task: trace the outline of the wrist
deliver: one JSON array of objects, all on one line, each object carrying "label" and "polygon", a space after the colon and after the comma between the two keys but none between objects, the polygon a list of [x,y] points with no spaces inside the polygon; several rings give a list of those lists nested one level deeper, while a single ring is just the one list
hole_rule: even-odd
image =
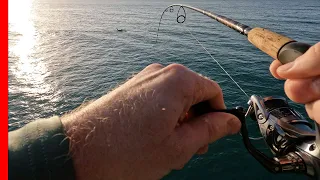
[{"label": "wrist", "polygon": [[76,178],[79,180],[86,179],[92,179],[92,174],[98,174],[93,170],[95,170],[94,166],[94,162],[99,163],[95,158],[97,153],[98,148],[94,147],[95,143],[93,137],[101,137],[101,135],[98,135],[96,131],[97,125],[96,118],[89,112],[88,108],[92,103],[90,105],[86,104],[87,105],[81,105],[77,110],[72,112],[65,115],[60,118],[64,129],[64,131],[69,140],[69,153],[72,159],[73,159],[73,163],[75,171]]},{"label": "wrist", "polygon": [[73,159],[77,180],[87,179],[93,179],[92,174],[106,178],[114,179],[111,177],[115,172],[112,168],[117,165],[117,150],[118,144],[114,141],[118,141],[116,137],[123,137],[119,132],[112,130],[116,123],[113,123],[117,117],[112,109],[117,109],[114,96],[110,102],[110,97],[106,95],[95,101],[83,105],[73,112],[60,117],[66,134],[70,142],[69,152]]}]

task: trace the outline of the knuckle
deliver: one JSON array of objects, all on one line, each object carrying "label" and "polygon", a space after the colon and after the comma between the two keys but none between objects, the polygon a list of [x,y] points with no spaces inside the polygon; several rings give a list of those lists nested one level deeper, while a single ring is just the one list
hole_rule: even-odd
[{"label": "knuckle", "polygon": [[316,50],[319,54],[320,52],[320,42],[316,43],[314,46],[315,48],[315,52]]},{"label": "knuckle", "polygon": [[207,134],[208,139],[207,142],[209,143],[213,142],[221,137],[222,137],[223,134],[228,134],[228,129],[227,131],[226,127],[220,125],[215,123],[209,123],[209,121],[207,120],[204,121],[207,123],[207,132],[208,136]]},{"label": "knuckle", "polygon": [[166,82],[172,83],[170,84],[177,88],[175,90],[180,92],[180,96],[186,96],[184,95],[191,96],[189,95],[193,92],[192,89],[193,89],[192,85],[194,81],[194,77],[190,74],[191,71],[186,67],[180,64],[172,64],[168,66],[167,66],[165,71],[168,73],[168,77],[167,75],[168,81]]},{"label": "knuckle", "polygon": [[[210,79],[204,76],[200,75],[198,76],[202,78],[196,78],[196,80],[194,83],[194,87],[193,85],[194,90],[194,94],[198,94],[198,97],[201,98],[206,97],[209,92],[214,92],[215,96],[221,96],[222,94],[222,90],[218,83],[217,82]],[[195,99],[195,101],[202,101],[206,99],[204,99]]]},{"label": "knuckle", "polygon": [[180,64],[173,63],[175,64],[171,64],[167,66],[167,68],[168,70],[173,72],[175,74],[181,75],[187,72],[188,70],[188,68]]},{"label": "knuckle", "polygon": [[313,47],[313,49],[315,56],[318,58],[316,58],[319,62],[320,60],[320,42],[316,43]]},{"label": "knuckle", "polygon": [[149,65],[144,69],[157,70],[161,68],[164,68],[162,67],[164,66],[158,63],[154,63]]},{"label": "knuckle", "polygon": [[[201,75],[202,78],[198,81],[201,81],[204,85],[207,84],[211,84],[209,85],[215,89],[215,90],[223,92],[222,91],[222,90],[219,84],[215,81],[207,77]],[[205,86],[199,86],[202,87],[207,87]]]},{"label": "knuckle", "polygon": [[223,94],[222,90],[220,86],[217,82],[213,81],[212,82],[212,83],[214,87],[217,92],[217,94]]},{"label": "knuckle", "polygon": [[213,88],[216,93],[215,92],[215,97],[222,97],[223,99],[223,93],[222,89],[218,83],[214,81],[211,83],[213,84]]},{"label": "knuckle", "polygon": [[[207,128],[208,138],[211,139],[211,137],[215,136],[214,135],[219,129],[215,126],[208,123],[207,124]],[[208,142],[210,141],[209,139]]]}]

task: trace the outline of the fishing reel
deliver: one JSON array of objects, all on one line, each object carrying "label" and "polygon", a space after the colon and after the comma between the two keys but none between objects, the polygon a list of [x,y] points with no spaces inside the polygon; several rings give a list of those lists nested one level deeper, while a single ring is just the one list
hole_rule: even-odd
[{"label": "fishing reel", "polygon": [[[248,102],[249,107],[246,112],[242,107],[237,107],[232,109],[216,110],[211,109],[208,102],[203,102],[198,104],[192,108],[194,114],[199,115],[210,112],[223,112],[232,114],[238,117],[241,122],[241,134],[243,138],[243,143],[250,154],[268,170],[274,173],[281,173],[288,172],[303,173],[316,179],[320,180],[320,127],[316,122],[314,131],[311,124],[298,113],[298,112],[291,108],[285,98],[281,97],[270,97],[262,98],[253,94]],[[254,147],[251,143],[246,123],[248,117],[257,122],[261,135],[271,151],[275,157],[269,157],[265,154]]]},{"label": "fishing reel", "polygon": [[[302,117],[298,112],[291,108],[285,98],[281,97],[270,97],[262,98],[253,94],[248,103],[249,106],[246,112],[240,107],[233,109],[225,110],[235,115],[240,119],[242,124],[241,131],[243,138],[244,145],[252,156],[262,164],[265,168],[274,173],[289,172],[303,173],[310,176],[320,179],[320,138],[319,125],[315,122],[315,130],[312,129],[312,124]],[[257,149],[251,144],[246,123],[246,116],[257,122],[261,135],[275,157],[269,157]]]}]

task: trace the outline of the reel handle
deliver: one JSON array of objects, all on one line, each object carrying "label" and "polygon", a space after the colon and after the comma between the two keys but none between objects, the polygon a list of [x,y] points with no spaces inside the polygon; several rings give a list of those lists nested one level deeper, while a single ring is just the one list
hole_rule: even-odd
[{"label": "reel handle", "polygon": [[213,109],[211,108],[208,101],[204,101],[195,105],[191,108],[192,114],[194,116],[198,116],[206,113],[213,112],[220,112],[229,113],[235,115],[240,120],[242,125],[241,127],[241,131],[243,142],[246,148],[251,155],[262,165],[269,171],[274,173],[278,173],[282,171],[282,168],[280,163],[271,158],[270,158],[263,153],[256,149],[250,142],[247,128],[246,124],[244,108],[240,107],[229,109],[219,109],[221,110]]},{"label": "reel handle", "polygon": [[[205,101],[195,105],[191,108],[192,116],[198,116],[206,113],[213,112],[220,112],[229,113],[235,115],[240,120],[242,125],[241,130],[242,139],[245,147],[252,156],[264,167],[269,171],[273,173],[294,172],[300,172],[305,173],[306,169],[304,159],[301,158],[296,152],[292,152],[286,155],[281,156],[277,158],[269,157],[262,152],[255,148],[252,144],[249,138],[248,130],[246,124],[246,116],[248,115],[248,111],[247,114],[242,107],[238,107],[230,109],[212,109],[210,106],[208,101]],[[320,140],[320,133],[319,135],[320,126],[316,124],[316,131],[318,132],[317,137],[319,143]],[[320,144],[317,143],[317,146],[320,147]],[[305,156],[309,158],[311,156]],[[313,161],[312,157],[310,161]],[[320,172],[316,172],[317,175]],[[320,161],[319,164],[320,166]]]}]

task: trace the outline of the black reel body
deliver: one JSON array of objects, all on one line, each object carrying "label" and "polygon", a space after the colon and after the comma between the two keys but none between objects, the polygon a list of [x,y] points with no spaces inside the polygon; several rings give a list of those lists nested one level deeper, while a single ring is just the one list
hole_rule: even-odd
[{"label": "black reel body", "polygon": [[287,154],[295,150],[297,146],[302,143],[307,139],[315,139],[315,133],[313,129],[311,124],[305,119],[296,111],[292,108],[289,105],[285,98],[281,97],[267,97],[260,100],[263,108],[264,105],[265,111],[259,110],[259,107],[257,105],[255,111],[249,112],[251,113],[251,117],[254,116],[258,123],[260,131],[264,138],[268,146],[274,154],[276,156],[282,156]]},{"label": "black reel body", "polygon": [[276,173],[283,172],[297,172],[304,173],[315,178],[320,179],[320,138],[318,126],[316,123],[316,130],[312,130],[312,124],[302,117],[298,112],[291,108],[285,98],[277,96],[262,98],[253,94],[248,103],[249,107],[244,117],[250,116],[253,120],[257,121],[260,131],[266,143],[274,155],[276,157],[270,158],[268,157],[254,147],[250,142],[248,136],[248,131],[246,125],[245,120],[242,120],[242,127],[241,131],[243,135],[243,141],[250,154],[262,164],[266,168],[272,172]]},{"label": "black reel body", "polygon": [[[281,97],[270,97],[262,98],[252,94],[248,103],[249,106],[246,112],[240,107],[229,109],[216,110],[211,108],[210,104],[206,101],[198,104],[192,107],[192,113],[197,116],[211,112],[223,112],[232,114],[238,117],[242,123],[241,132],[245,147],[252,156],[262,165],[268,170],[273,173],[293,172],[298,173],[303,173],[320,180],[320,125],[315,123],[315,130],[312,129],[312,125],[297,112],[292,108],[289,105],[285,98]],[[260,131],[267,145],[273,153],[275,157],[269,157],[253,146],[251,142],[246,124],[246,119],[249,115],[252,119],[256,121]]]}]

